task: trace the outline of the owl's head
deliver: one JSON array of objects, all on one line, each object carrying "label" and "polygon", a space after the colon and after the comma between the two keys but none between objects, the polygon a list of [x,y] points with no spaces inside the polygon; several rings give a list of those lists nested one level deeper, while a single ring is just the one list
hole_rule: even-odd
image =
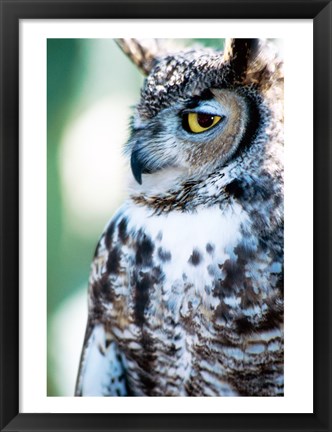
[{"label": "owl's head", "polygon": [[132,171],[136,181],[140,184],[157,173],[173,171],[185,178],[204,176],[217,170],[222,170],[241,161],[242,165],[248,154],[256,160],[269,152],[268,135],[281,120],[280,103],[282,96],[282,78],[281,61],[267,42],[256,39],[233,39],[227,40],[223,51],[202,48],[186,49],[181,51],[169,52],[156,41],[143,42],[135,39],[123,40],[117,41],[125,52],[146,75],[140,99],[131,122],[131,135],[126,147],[126,151],[130,157]]}]

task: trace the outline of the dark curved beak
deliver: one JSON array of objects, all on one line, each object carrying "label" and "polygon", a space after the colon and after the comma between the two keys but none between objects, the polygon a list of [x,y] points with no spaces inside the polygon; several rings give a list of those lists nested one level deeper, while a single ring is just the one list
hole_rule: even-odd
[{"label": "dark curved beak", "polygon": [[142,175],[143,165],[138,156],[138,151],[133,151],[131,155],[131,169],[134,177],[136,181],[140,184],[142,184]]},{"label": "dark curved beak", "polygon": [[131,156],[131,169],[134,177],[137,182],[141,185],[142,183],[142,174],[145,173],[150,173],[151,171],[147,168],[146,163],[143,162],[140,156],[140,151],[138,150],[133,150]]}]

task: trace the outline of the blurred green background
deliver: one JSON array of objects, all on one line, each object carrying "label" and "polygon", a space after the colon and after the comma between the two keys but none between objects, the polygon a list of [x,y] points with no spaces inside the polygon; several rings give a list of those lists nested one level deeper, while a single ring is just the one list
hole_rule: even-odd
[{"label": "blurred green background", "polygon": [[[47,44],[47,232],[47,321],[48,328],[47,355],[47,396],[73,396],[76,376],[87,316],[87,283],[92,255],[103,228],[126,196],[126,178],[131,174],[128,165],[122,154],[122,148],[128,136],[130,109],[138,100],[143,77],[127,57],[122,53],[113,40],[103,39],[48,39]],[[187,46],[194,42],[222,48],[222,40],[212,39],[181,40]]]}]

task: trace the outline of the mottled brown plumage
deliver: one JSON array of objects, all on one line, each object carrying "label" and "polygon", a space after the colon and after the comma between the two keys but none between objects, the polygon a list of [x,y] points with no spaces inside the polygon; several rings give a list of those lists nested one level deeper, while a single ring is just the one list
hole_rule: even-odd
[{"label": "mottled brown plumage", "polygon": [[158,43],[144,44],[137,40],[121,41],[120,46],[147,75],[131,124],[131,134],[126,147],[135,181],[130,186],[129,197],[113,218],[99,241],[92,265],[89,287],[89,318],[75,395],[126,396],[283,396],[283,76],[282,61],[271,44],[265,41],[248,39],[227,40],[224,52],[198,48],[169,53],[156,50]]}]

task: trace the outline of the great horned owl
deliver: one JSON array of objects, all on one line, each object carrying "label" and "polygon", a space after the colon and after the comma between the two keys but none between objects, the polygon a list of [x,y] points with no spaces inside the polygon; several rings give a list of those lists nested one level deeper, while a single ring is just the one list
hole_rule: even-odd
[{"label": "great horned owl", "polygon": [[155,41],[148,44],[132,39],[119,41],[120,46],[147,76],[131,122],[131,134],[125,150],[130,159],[133,177],[128,198],[108,224],[96,248],[89,284],[89,316],[76,389],[76,396],[283,396],[283,77],[282,62],[269,41],[251,39],[227,39],[223,52],[202,47],[170,52]]}]

